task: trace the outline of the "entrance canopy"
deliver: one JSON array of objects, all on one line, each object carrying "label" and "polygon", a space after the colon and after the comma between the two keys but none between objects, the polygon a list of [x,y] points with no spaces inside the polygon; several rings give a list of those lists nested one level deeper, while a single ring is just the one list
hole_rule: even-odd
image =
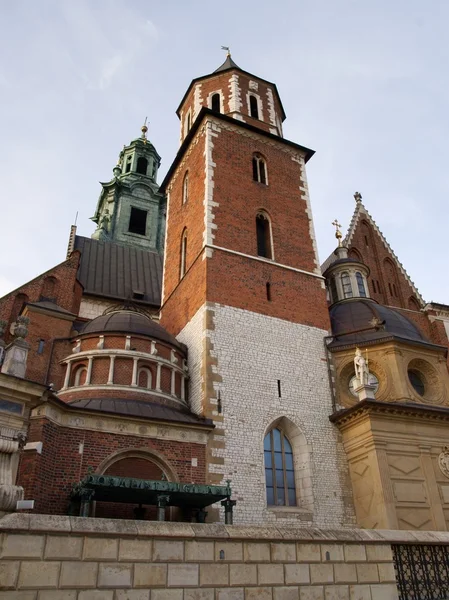
[{"label": "entrance canopy", "polygon": [[72,491],[72,499],[80,501],[80,514],[87,517],[89,513],[89,506],[92,501],[129,503],[139,505],[154,505],[158,507],[158,520],[164,520],[165,506],[173,506],[201,510],[219,501],[225,509],[226,522],[232,523],[232,509],[235,504],[230,498],[232,493],[229,480],[226,486],[191,484],[163,481],[146,480],[126,477],[88,474],[79,484],[75,485]]}]

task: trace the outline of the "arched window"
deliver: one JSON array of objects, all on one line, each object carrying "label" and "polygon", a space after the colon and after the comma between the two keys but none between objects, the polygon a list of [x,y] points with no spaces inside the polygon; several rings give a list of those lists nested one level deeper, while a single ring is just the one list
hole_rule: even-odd
[{"label": "arched window", "polygon": [[148,162],[147,159],[143,157],[139,157],[137,161],[137,163],[136,172],[140,174],[147,175]]},{"label": "arched window", "polygon": [[84,366],[80,366],[75,372],[74,382],[74,386],[80,386],[85,384],[86,382],[87,372],[87,368]]},{"label": "arched window", "polygon": [[126,161],[125,172],[130,172],[132,163],[132,155],[128,155]]},{"label": "arched window", "polygon": [[259,256],[271,259],[273,258],[271,238],[271,229],[270,222],[267,215],[261,212],[256,217],[257,252],[258,256]]},{"label": "arched window", "polygon": [[356,277],[358,288],[359,296],[362,297],[366,297],[366,293],[365,286],[362,274],[360,272],[356,272]]},{"label": "arched window", "polygon": [[259,119],[259,111],[258,102],[256,97],[252,95],[250,95],[250,116],[256,119]]},{"label": "arched window", "polygon": [[185,174],[183,182],[182,199],[182,203],[185,204],[188,200],[188,191],[189,193],[188,184],[189,186],[188,177],[188,170]]},{"label": "arched window", "polygon": [[186,267],[187,245],[187,229],[184,229],[181,240],[180,264],[180,278],[181,280],[184,276],[186,271]]},{"label": "arched window", "polygon": [[152,377],[151,370],[147,367],[141,367],[138,371],[138,375],[137,379],[139,387],[144,388],[151,389],[152,385]]},{"label": "arched window", "polygon": [[50,301],[55,301],[56,297],[57,287],[58,280],[53,276],[45,277],[43,284],[41,294],[41,299],[52,300]]},{"label": "arched window", "polygon": [[274,428],[265,436],[264,443],[265,471],[267,500],[267,504],[273,506],[296,506],[296,493],[292,446],[282,430]]},{"label": "arched window", "polygon": [[352,298],[353,296],[352,287],[350,277],[348,272],[345,272],[341,274],[341,282],[343,290],[344,298]]},{"label": "arched window", "polygon": [[267,185],[267,172],[266,163],[263,157],[259,154],[254,154],[252,161],[253,173],[253,180],[260,183]]},{"label": "arched window", "polygon": [[215,112],[220,112],[221,105],[220,98],[220,94],[218,93],[216,93],[212,95],[211,100],[211,109]]}]

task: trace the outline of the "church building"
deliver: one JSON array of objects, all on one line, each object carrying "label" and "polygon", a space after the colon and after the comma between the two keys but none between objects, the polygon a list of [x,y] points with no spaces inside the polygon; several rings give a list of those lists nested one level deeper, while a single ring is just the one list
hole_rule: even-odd
[{"label": "church building", "polygon": [[122,518],[315,527],[447,530],[449,523],[449,306],[424,301],[357,193],[355,211],[345,238],[336,221],[338,248],[321,266],[319,261],[305,168],[315,152],[284,137],[283,124],[286,117],[276,85],[240,68],[229,55],[213,73],[193,79],[179,105],[180,147],[161,185],[156,182],[161,159],[144,124],[141,136],[123,148],[109,182],[104,182],[92,220],[97,226],[91,238],[81,237],[72,226],[65,260],[0,299],[0,449],[4,466],[0,471],[0,511],[23,509],[38,513]]}]

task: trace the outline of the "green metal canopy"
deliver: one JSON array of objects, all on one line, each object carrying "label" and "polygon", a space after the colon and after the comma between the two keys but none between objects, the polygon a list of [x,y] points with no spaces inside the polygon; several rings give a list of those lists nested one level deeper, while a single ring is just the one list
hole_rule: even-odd
[{"label": "green metal canopy", "polygon": [[126,477],[88,474],[79,484],[74,486],[71,496],[73,500],[80,500],[80,513],[85,516],[89,515],[88,505],[93,501],[129,503],[139,505],[154,505],[158,507],[158,519],[163,520],[163,511],[167,505],[201,510],[210,505],[220,501],[225,510],[226,521],[232,524],[232,509],[235,504],[230,498],[232,493],[229,480],[226,486],[207,485],[191,483],[192,484],[164,481],[146,480]]}]

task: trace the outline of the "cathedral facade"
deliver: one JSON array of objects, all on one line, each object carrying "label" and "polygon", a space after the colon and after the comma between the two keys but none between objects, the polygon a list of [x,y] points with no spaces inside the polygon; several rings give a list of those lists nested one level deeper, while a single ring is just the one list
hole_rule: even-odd
[{"label": "cathedral facade", "polygon": [[161,185],[156,184],[160,158],[146,131],[122,150],[111,180],[104,183],[93,218],[97,228],[91,238],[80,237],[72,226],[66,260],[0,299],[0,394],[0,427],[8,462],[0,486],[0,510],[13,510],[25,500],[34,501],[27,508],[38,513],[188,521],[220,521],[257,525],[274,524],[337,528],[353,526],[388,529],[449,529],[449,451],[446,447],[449,413],[448,337],[449,306],[425,303],[358,195],[346,238],[337,230],[338,247],[323,265],[319,264],[305,167],[315,152],[283,137],[284,110],[276,85],[239,68],[229,56],[215,72],[192,81],[176,111],[180,120],[180,148]]}]

